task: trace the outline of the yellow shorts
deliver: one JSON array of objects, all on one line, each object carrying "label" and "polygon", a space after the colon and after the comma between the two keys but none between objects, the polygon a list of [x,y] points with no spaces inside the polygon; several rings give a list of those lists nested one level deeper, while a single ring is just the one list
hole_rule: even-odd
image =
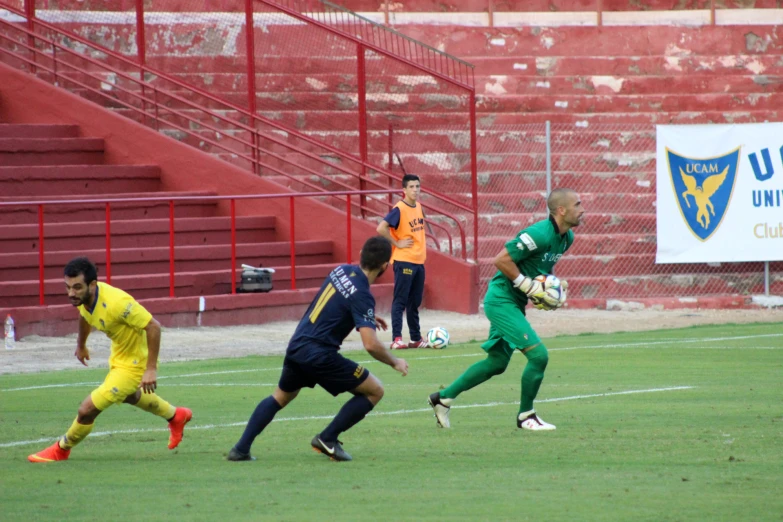
[{"label": "yellow shorts", "polygon": [[134,394],[138,390],[143,376],[143,372],[136,372],[120,368],[114,367],[110,370],[103,383],[96,389],[91,392],[92,401],[96,408],[102,411],[114,404],[120,404],[129,396]]}]

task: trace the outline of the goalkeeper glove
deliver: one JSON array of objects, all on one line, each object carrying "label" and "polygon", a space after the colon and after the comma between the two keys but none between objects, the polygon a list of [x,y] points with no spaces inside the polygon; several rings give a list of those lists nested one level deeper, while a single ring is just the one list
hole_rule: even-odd
[{"label": "goalkeeper glove", "polygon": [[536,308],[548,311],[554,310],[562,307],[566,301],[568,284],[562,279],[558,298],[547,291],[538,299],[534,301]]},{"label": "goalkeeper glove", "polygon": [[516,288],[527,295],[527,297],[535,302],[541,298],[544,294],[543,284],[539,281],[520,274],[512,283]]}]

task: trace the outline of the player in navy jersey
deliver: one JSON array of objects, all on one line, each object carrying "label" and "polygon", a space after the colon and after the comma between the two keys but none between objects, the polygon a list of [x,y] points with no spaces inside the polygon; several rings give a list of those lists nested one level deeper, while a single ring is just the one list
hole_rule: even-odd
[{"label": "player in navy jersey", "polygon": [[369,286],[388,268],[391,255],[391,244],[383,237],[374,237],[367,240],[362,248],[360,265],[339,265],[329,274],[299,323],[288,345],[280,379],[274,392],[259,403],[251,417],[241,438],[230,451],[227,458],[232,461],[255,460],[249,453],[252,443],[279,411],[296,398],[302,388],[319,385],[334,396],[348,391],[354,395],[341,409],[331,423],[311,441],[312,448],[338,461],[353,460],[343,449],[337,438],[364,418],[383,397],[384,390],[380,381],[361,365],[339,354],[341,343],[354,328],[359,331],[364,347],[375,358],[407,376],[408,365],[405,360],[394,357],[377,338],[376,327],[387,328],[386,322],[374,315],[375,301]]}]

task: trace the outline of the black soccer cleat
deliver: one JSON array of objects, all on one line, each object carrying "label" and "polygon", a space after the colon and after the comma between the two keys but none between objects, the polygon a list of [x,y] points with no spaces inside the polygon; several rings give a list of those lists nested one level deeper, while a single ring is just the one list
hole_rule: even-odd
[{"label": "black soccer cleat", "polygon": [[232,447],[228,454],[226,458],[229,461],[254,461],[257,459],[248,453],[246,454],[241,452],[234,447]]},{"label": "black soccer cleat", "polygon": [[328,456],[331,460],[338,461],[351,461],[352,457],[343,450],[340,440],[330,444],[321,440],[320,436],[317,435],[312,439],[311,444],[314,450]]}]

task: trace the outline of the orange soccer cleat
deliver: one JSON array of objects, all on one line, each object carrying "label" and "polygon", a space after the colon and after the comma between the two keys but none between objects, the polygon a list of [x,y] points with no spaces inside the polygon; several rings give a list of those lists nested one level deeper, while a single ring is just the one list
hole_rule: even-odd
[{"label": "orange soccer cleat", "polygon": [[28,460],[32,463],[44,463],[67,460],[70,454],[70,450],[65,450],[60,447],[58,441],[51,446],[37,453],[28,456]]},{"label": "orange soccer cleat", "polygon": [[175,448],[179,445],[183,438],[183,433],[185,425],[192,419],[192,412],[189,408],[177,407],[173,418],[169,422],[170,435],[168,447],[170,450]]}]

